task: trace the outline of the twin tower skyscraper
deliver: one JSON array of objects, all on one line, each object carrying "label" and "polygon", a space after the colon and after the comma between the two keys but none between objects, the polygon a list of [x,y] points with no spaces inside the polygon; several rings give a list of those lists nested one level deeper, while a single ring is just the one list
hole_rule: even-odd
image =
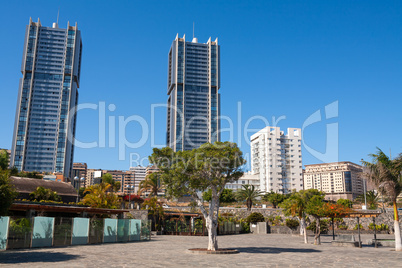
[{"label": "twin tower skyscraper", "polygon": [[213,143],[220,140],[220,94],[218,93],[220,86],[220,48],[218,44],[218,40],[211,41],[211,37],[206,44],[198,43],[197,38],[193,38],[191,42],[185,40],[185,35],[181,39],[177,35],[171,46],[168,56],[168,79],[167,92],[168,96],[167,125],[167,145],[175,151],[188,150],[194,149],[207,142]]},{"label": "twin tower skyscraper", "polygon": [[[55,22],[52,27],[42,27],[40,20],[34,23],[31,19],[26,29],[23,57],[15,121],[10,162],[11,167],[15,166],[19,171],[58,172],[71,179],[74,150],[74,141],[76,129],[76,116],[80,79],[82,48],[81,34],[76,25],[72,26],[68,24],[66,29],[60,29]],[[189,42],[177,36],[173,42],[168,55],[168,86],[167,90],[168,98],[167,121],[167,145],[176,151],[194,149],[207,142],[220,141],[220,95],[218,91],[220,87],[220,50],[217,39],[201,45],[195,37]]]}]

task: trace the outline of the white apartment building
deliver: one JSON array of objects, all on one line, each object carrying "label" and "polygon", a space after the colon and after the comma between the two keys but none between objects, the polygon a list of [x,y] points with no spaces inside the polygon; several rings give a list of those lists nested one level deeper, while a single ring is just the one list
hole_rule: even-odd
[{"label": "white apartment building", "polygon": [[256,187],[254,188],[259,190],[259,188],[260,180],[258,175],[255,175],[250,172],[246,172],[248,173],[244,173],[244,175],[236,181],[232,183],[227,183],[225,186],[226,189],[231,189],[234,191],[238,191],[236,190],[242,189],[242,185],[253,185]]},{"label": "white apartment building", "polygon": [[364,189],[363,182],[363,167],[354,163],[345,161],[346,162],[340,162],[306,165],[303,177],[304,177],[304,185],[305,189],[317,189],[326,193],[326,199],[335,200],[342,198],[351,200],[363,193]]},{"label": "white apartment building", "polygon": [[252,174],[259,176],[259,184],[261,192],[268,192],[289,193],[293,190],[299,191],[303,189],[302,164],[301,141],[301,128],[287,128],[287,135],[277,127],[272,127],[268,126],[251,136],[251,164]]},{"label": "white apartment building", "polygon": [[130,167],[129,171],[134,171],[135,175],[135,181],[134,188],[134,192],[137,193],[139,188],[139,183],[145,179],[146,175],[147,167],[145,167],[138,165],[140,166]]}]

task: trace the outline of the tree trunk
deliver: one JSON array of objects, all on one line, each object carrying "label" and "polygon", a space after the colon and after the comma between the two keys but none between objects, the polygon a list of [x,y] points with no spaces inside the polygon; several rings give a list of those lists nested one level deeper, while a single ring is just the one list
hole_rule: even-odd
[{"label": "tree trunk", "polygon": [[320,218],[316,218],[316,229],[314,241],[314,245],[320,245]]},{"label": "tree trunk", "polygon": [[304,243],[308,244],[307,231],[307,225],[304,217],[301,217],[300,222],[301,222],[300,229],[300,235],[304,235]]},{"label": "tree trunk", "polygon": [[395,243],[395,251],[402,251],[402,247],[401,234],[399,222],[399,217],[398,213],[396,200],[393,201],[394,213],[394,225]]},{"label": "tree trunk", "polygon": [[251,199],[247,199],[246,202],[248,212],[249,211],[251,211],[252,205],[253,204]]},{"label": "tree trunk", "polygon": [[199,199],[197,195],[198,194],[193,194],[193,197],[196,201],[203,215],[206,222],[206,227],[208,231],[208,250],[216,251],[218,249],[217,234],[218,219],[219,205],[219,198],[216,189],[212,189],[212,196],[211,200],[209,204],[209,211],[207,212],[203,204],[203,200]]}]

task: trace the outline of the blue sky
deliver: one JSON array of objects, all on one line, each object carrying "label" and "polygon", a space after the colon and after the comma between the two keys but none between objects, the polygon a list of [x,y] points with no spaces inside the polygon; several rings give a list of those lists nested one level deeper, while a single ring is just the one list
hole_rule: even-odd
[{"label": "blue sky", "polygon": [[[358,162],[379,147],[395,155],[402,152],[402,90],[402,1],[361,1],[34,1],[8,1],[3,3],[0,12],[0,88],[1,92],[0,121],[0,148],[10,148],[11,144],[25,29],[31,16],[35,22],[39,16],[43,26],[51,26],[57,17],[57,11],[60,6],[59,26],[65,28],[68,22],[77,23],[83,38],[83,52],[79,103],[110,104],[117,106],[114,111],[106,110],[106,119],[114,117],[118,126],[119,117],[126,118],[136,115],[145,119],[151,132],[151,104],[166,104],[167,56],[171,44],[177,33],[191,38],[194,22],[196,35],[200,43],[218,37],[221,48],[221,97],[222,115],[232,118],[234,125],[232,141],[239,142],[244,153],[249,153],[248,136],[238,135],[240,125],[243,132],[246,121],[253,116],[262,116],[272,122],[272,117],[287,116],[277,124],[282,128],[300,127],[311,114],[321,109],[323,120],[306,128],[303,134],[305,143],[316,151],[326,152],[327,123],[338,124],[339,133],[338,160]],[[150,138],[143,136],[140,123],[131,122],[127,125],[125,135],[133,143],[148,138],[145,144],[138,148],[127,148],[123,160],[119,160],[119,149],[110,145],[107,130],[105,148],[76,148],[74,161],[88,163],[88,168],[128,169],[130,165],[129,154],[134,153],[145,159],[152,151]],[[77,139],[84,142],[98,141],[98,111],[86,109],[78,112]],[[157,108],[154,115],[155,143],[162,146],[165,142],[166,112],[163,108]],[[324,107],[338,100],[338,117],[325,119]],[[317,159],[303,146],[303,165],[320,163],[323,159]],[[265,126],[262,120],[253,120],[248,128],[259,129]],[[239,102],[241,103],[241,119],[237,118]],[[231,139],[229,133],[223,133],[222,140]],[[115,131],[118,138],[119,131],[116,125]],[[224,121],[222,127],[227,128],[228,124]]]}]

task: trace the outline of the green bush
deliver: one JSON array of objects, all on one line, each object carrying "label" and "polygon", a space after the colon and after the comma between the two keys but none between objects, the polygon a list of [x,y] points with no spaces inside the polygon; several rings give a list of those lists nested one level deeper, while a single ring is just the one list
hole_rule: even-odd
[{"label": "green bush", "polygon": [[248,222],[243,222],[241,223],[242,227],[242,233],[250,233],[250,223]]},{"label": "green bush", "polygon": [[337,227],[341,230],[347,230],[348,228],[348,226],[346,225],[340,225]]},{"label": "green bush", "polygon": [[247,217],[246,222],[250,223],[261,222],[265,222],[265,218],[264,217],[261,213],[255,212],[252,213]]},{"label": "green bush", "polygon": [[[356,224],[353,230],[358,230],[358,224]],[[360,230],[363,230],[363,228],[362,224],[359,224],[360,228]]]},{"label": "green bush", "polygon": [[[327,233],[328,231],[328,220],[321,220],[320,223],[320,232],[323,233]],[[308,227],[307,226],[307,230],[310,230],[314,232],[316,231],[316,221],[312,221]]]},{"label": "green bush", "polygon": [[291,229],[296,229],[299,225],[299,221],[294,219],[286,219],[286,226],[290,228]]}]

